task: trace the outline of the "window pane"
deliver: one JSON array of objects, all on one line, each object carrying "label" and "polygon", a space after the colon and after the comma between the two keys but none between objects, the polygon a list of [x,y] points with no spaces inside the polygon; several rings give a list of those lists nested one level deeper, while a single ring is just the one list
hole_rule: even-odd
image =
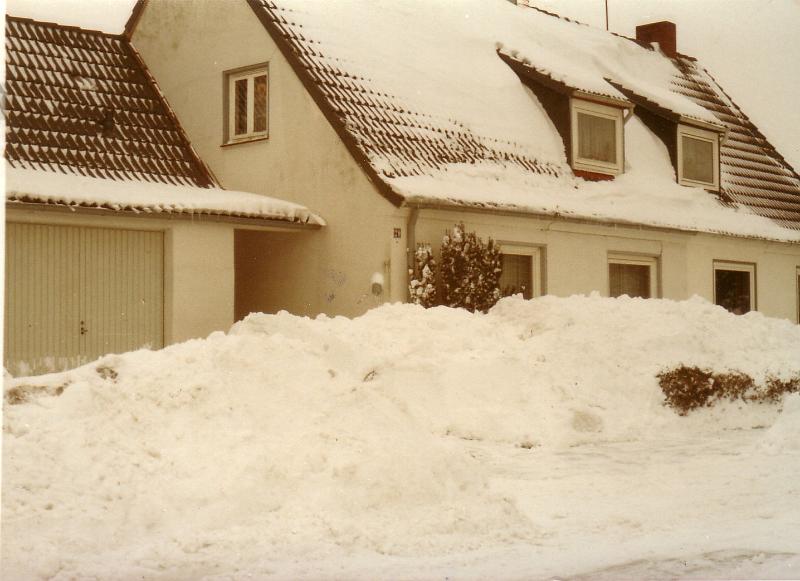
[{"label": "window pane", "polygon": [[727,310],[735,314],[743,314],[751,311],[750,272],[717,269],[715,272],[715,290],[716,304],[722,306]]},{"label": "window pane", "polygon": [[502,296],[508,296],[522,292],[524,299],[529,299],[533,297],[532,288],[532,256],[524,255],[501,254],[502,268],[502,272],[499,280],[499,284]]},{"label": "window pane", "polygon": [[616,120],[580,113],[577,114],[578,124],[579,158],[589,159],[612,163],[616,163]]},{"label": "window pane", "polygon": [[254,78],[254,132],[262,132],[267,130],[267,78],[265,74]]},{"label": "window pane", "polygon": [[712,142],[693,138],[684,135],[682,137],[683,163],[683,178],[708,183],[713,183],[713,146]]},{"label": "window pane", "polygon": [[235,134],[238,135],[247,133],[247,79],[240,79],[235,82]]},{"label": "window pane", "polygon": [[609,263],[610,296],[615,297],[626,295],[633,297],[651,298],[650,293],[650,267],[646,265],[642,265]]}]

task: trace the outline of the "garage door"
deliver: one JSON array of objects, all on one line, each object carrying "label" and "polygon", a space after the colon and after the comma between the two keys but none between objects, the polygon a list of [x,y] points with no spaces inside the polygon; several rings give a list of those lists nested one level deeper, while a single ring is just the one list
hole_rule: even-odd
[{"label": "garage door", "polygon": [[8,223],[6,235],[6,248],[4,364],[13,375],[36,374],[75,367],[108,353],[118,353],[146,346],[158,348],[163,346],[163,278],[164,265],[163,232],[13,223]]}]

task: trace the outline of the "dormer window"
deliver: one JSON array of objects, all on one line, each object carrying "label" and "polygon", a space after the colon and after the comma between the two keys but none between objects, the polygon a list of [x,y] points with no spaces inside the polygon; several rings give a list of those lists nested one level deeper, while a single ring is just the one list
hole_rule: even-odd
[{"label": "dormer window", "polygon": [[678,180],[681,185],[705,187],[711,189],[719,189],[719,137],[715,132],[686,125],[678,124],[677,150],[678,168]]},{"label": "dormer window", "polygon": [[571,103],[572,164],[574,169],[605,174],[615,175],[623,172],[624,163],[623,142],[623,109],[589,101],[572,98]]}]

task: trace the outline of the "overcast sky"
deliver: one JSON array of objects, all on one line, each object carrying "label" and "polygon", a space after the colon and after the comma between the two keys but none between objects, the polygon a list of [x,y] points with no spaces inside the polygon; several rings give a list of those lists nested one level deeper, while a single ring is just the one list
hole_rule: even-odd
[{"label": "overcast sky", "polygon": [[[800,170],[800,108],[797,104],[800,80],[800,0],[608,0],[610,31],[633,37],[636,24],[670,19],[677,24],[678,50],[699,58],[701,62],[792,164]],[[6,0],[9,14],[117,33],[121,32],[136,0]],[[605,27],[604,0],[530,0],[536,5],[597,27]],[[459,0],[431,0],[456,4]]]}]

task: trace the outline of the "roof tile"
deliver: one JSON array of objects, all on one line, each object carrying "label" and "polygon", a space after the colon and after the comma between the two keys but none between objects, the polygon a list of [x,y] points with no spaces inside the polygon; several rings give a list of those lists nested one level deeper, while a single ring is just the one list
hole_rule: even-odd
[{"label": "roof tile", "polygon": [[123,37],[7,16],[6,41],[6,158],[15,167],[63,171],[115,180],[137,180],[195,185],[205,187],[213,184],[213,180],[192,149],[130,45]]}]

